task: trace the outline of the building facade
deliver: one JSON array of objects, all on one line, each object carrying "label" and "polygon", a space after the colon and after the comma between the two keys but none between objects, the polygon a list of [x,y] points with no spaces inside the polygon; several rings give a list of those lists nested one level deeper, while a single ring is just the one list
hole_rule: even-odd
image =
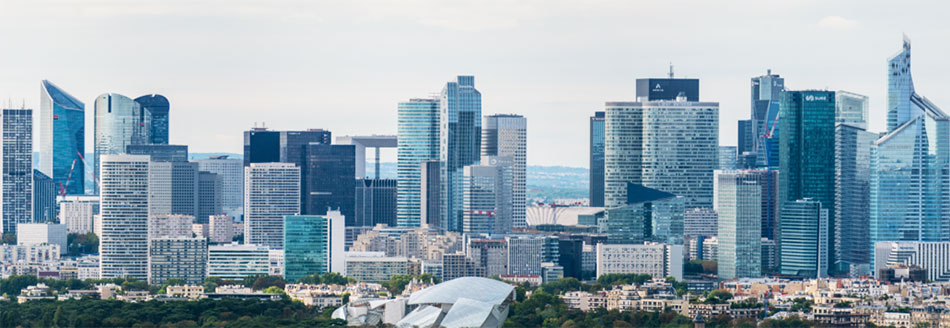
[{"label": "building facade", "polygon": [[374,226],[377,224],[385,224],[389,226],[396,226],[397,208],[397,180],[391,179],[366,179],[356,179],[355,203],[356,201],[354,226]]},{"label": "building facade", "polygon": [[736,278],[752,278],[759,277],[761,273],[761,234],[762,208],[761,204],[762,188],[759,184],[759,177],[754,173],[745,173],[745,171],[717,171],[717,204],[716,211],[718,215],[718,274],[721,279],[730,280]]},{"label": "building facade", "polygon": [[783,78],[769,70],[766,75],[751,78],[751,129],[752,143],[751,152],[756,153],[756,168],[778,168],[780,159],[779,154],[781,93],[785,90]]},{"label": "building facade", "polygon": [[463,214],[462,231],[466,233],[503,234],[511,232],[513,213],[512,159],[508,156],[483,156],[484,165],[469,165],[463,168],[462,185],[462,206]]},{"label": "building facade", "polygon": [[32,116],[34,112],[30,109],[3,109],[0,115],[0,133],[3,137],[0,152],[0,171],[2,175],[0,194],[0,234],[16,233],[16,224],[33,222],[33,180],[32,155],[33,143],[32,139],[33,123]]},{"label": "building facade", "polygon": [[599,110],[595,115],[590,117],[589,156],[589,179],[589,194],[590,206],[595,207],[604,207],[604,201],[605,148],[605,112]]},{"label": "building facade", "polygon": [[827,222],[830,210],[823,207],[822,203],[816,200],[806,198],[788,202],[783,205],[780,223],[781,227],[781,235],[779,244],[781,273],[806,278],[819,278],[828,276],[828,266],[830,262],[827,256],[829,234]]},{"label": "building facade", "polygon": [[226,156],[215,156],[204,159],[195,160],[199,166],[199,170],[216,174],[220,176],[222,180],[222,206],[223,210],[233,216],[238,216],[243,210],[244,172],[243,161],[240,159],[230,159]]},{"label": "building facade", "polygon": [[468,165],[477,164],[480,158],[481,150],[481,95],[474,85],[474,76],[458,76],[456,81],[447,82],[440,95],[440,149],[439,154],[440,166],[440,198],[441,202],[440,211],[442,229],[450,231],[461,231],[463,219],[462,182],[463,168]]},{"label": "building facade", "polygon": [[835,232],[836,272],[847,272],[852,276],[867,275],[870,271],[870,234],[870,153],[872,145],[879,135],[851,125],[837,124],[835,133],[835,210],[836,228]]},{"label": "building facade", "polygon": [[56,217],[56,202],[57,188],[53,179],[38,170],[34,169],[32,172],[32,180],[33,190],[32,201],[33,207],[32,218],[32,222],[53,222]]},{"label": "building facade", "polygon": [[269,273],[269,248],[264,246],[245,244],[229,244],[227,245],[213,245],[208,247],[208,256],[207,275],[212,276],[219,277],[223,279],[232,279],[239,280],[245,277],[255,275],[265,275]]},{"label": "building facade", "polygon": [[223,196],[223,181],[222,177],[215,173],[200,171],[198,173],[198,190],[197,194],[198,200],[198,207],[196,213],[197,222],[203,223],[207,223],[210,216],[216,215],[224,213],[222,204]]},{"label": "building facade", "polygon": [[481,156],[489,156],[510,157],[512,161],[512,210],[511,219],[513,228],[526,228],[526,147],[526,118],[520,115],[510,114],[498,114],[484,117],[482,135]]},{"label": "building facade", "polygon": [[39,155],[38,170],[52,179],[57,190],[62,189],[67,195],[80,195],[85,193],[83,179],[86,175],[85,161],[82,159],[85,154],[85,119],[84,104],[48,80],[43,80],[41,84],[40,109],[36,117]]},{"label": "building facade", "polygon": [[301,172],[302,179],[306,179],[303,183],[301,191],[304,195],[301,213],[312,215],[325,215],[330,210],[340,211],[347,221],[347,226],[356,226],[355,203],[355,179],[356,161],[355,152],[356,146],[352,145],[309,144],[305,146],[305,162]]},{"label": "building facade", "polygon": [[130,98],[116,93],[106,93],[97,97],[94,103],[95,119],[95,157],[96,173],[102,156],[107,155],[125,154],[129,145],[140,145],[149,143],[148,129],[145,112],[141,109],[141,105]]},{"label": "building facade", "polygon": [[291,163],[252,163],[245,168],[244,233],[245,243],[266,246],[272,249],[283,249],[284,233],[283,229],[285,216],[298,214],[300,209],[300,168]]},{"label": "building facade", "polygon": [[596,277],[608,274],[648,274],[656,278],[675,277],[678,281],[683,279],[682,267],[683,263],[683,246],[654,243],[647,244],[600,244],[596,245],[597,261]]},{"label": "building facade", "polygon": [[[426,163],[434,163],[438,165],[440,146],[440,100],[431,98],[420,98],[398,103],[397,174],[397,226],[415,227],[429,222],[422,219],[424,209],[427,204],[423,202],[424,174]],[[435,182],[438,187],[438,169],[425,171],[430,175],[435,174]],[[439,222],[437,212],[436,217],[429,220]],[[438,194],[438,188],[434,191]]]},{"label": "building facade", "polygon": [[160,285],[173,278],[184,280],[187,285],[200,285],[205,280],[208,261],[208,248],[207,239],[199,237],[194,238],[190,237],[162,237],[149,240],[149,269],[148,280],[149,284]]},{"label": "building facade", "polygon": [[148,138],[147,141],[148,144],[169,144],[169,112],[170,106],[167,98],[158,94],[151,94],[138,97],[134,100],[140,107],[144,113],[147,124],[146,125]]},{"label": "building facade", "polygon": [[100,159],[100,202],[101,230],[99,250],[100,260],[100,278],[119,278],[130,277],[144,280],[148,279],[148,236],[149,202],[149,156],[133,155],[103,155]]},{"label": "building facade", "polygon": [[305,215],[290,215],[284,217],[284,276],[287,281],[295,281],[308,275],[330,272],[343,273],[345,263],[343,245],[344,225],[343,218],[338,211],[330,211],[328,215],[323,216]]}]

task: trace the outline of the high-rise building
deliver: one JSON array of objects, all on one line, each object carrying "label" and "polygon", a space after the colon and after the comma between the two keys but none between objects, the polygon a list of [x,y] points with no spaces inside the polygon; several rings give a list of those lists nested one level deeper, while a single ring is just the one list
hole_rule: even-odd
[{"label": "high-rise building", "polygon": [[[806,90],[808,91],[787,91],[782,94],[780,117],[781,125],[779,178],[780,182],[780,205],[804,198],[809,198],[813,201],[820,202],[822,209],[827,210],[829,218],[825,222],[829,225],[821,229],[833,232],[835,220],[835,165],[835,91]],[[822,259],[834,264],[834,234],[823,234],[826,254],[822,254]],[[780,241],[780,245],[784,245],[784,241]]]},{"label": "high-rise building", "polygon": [[718,233],[718,215],[713,209],[703,208],[695,208],[684,211],[684,238],[703,236],[707,237],[716,236]]},{"label": "high-rise building", "polygon": [[331,211],[326,215],[321,216],[309,215],[290,215],[284,217],[284,276],[286,280],[294,282],[308,275],[330,272],[343,273],[345,262],[343,245],[344,227],[344,219],[338,211]]},{"label": "high-rise building", "polygon": [[99,96],[94,103],[95,119],[95,164],[98,172],[98,165],[103,155],[113,155],[126,153],[128,145],[149,144],[149,131],[145,113],[142,109],[140,104],[125,96],[114,93],[107,93]]},{"label": "high-rise building", "polygon": [[0,194],[0,234],[16,233],[16,224],[21,223],[29,223],[33,221],[33,188],[32,147],[33,111],[29,109],[3,109],[0,115],[0,134],[2,134],[2,146],[0,146],[0,171],[2,175]]},{"label": "high-rise building", "polygon": [[193,233],[193,225],[195,218],[188,215],[177,215],[162,214],[158,215],[150,215],[148,221],[148,235],[149,239],[165,237],[192,237]]},{"label": "high-rise building", "polygon": [[148,232],[149,206],[149,157],[138,155],[104,155],[100,160],[100,202],[101,230],[99,250],[100,258],[100,277],[105,278],[116,278],[131,277],[144,280],[148,278]]},{"label": "high-rise building", "polygon": [[[780,208],[778,199],[779,195],[779,171],[768,169],[751,169],[747,170],[730,171],[729,173],[741,174],[743,180],[754,180],[757,185],[761,187],[760,195],[761,199],[761,237],[771,240],[777,240],[778,236]],[[718,209],[718,201],[720,189],[717,184],[715,197],[716,201],[716,205],[713,209]]]},{"label": "high-rise building", "polygon": [[630,182],[684,197],[686,208],[713,207],[713,172],[718,166],[718,103],[692,101],[687,94],[672,100],[643,101],[635,102],[607,102],[605,128],[605,205],[609,208],[625,205],[626,197],[626,183]]},{"label": "high-rise building", "polygon": [[669,78],[642,78],[636,80],[636,98],[645,101],[651,101],[674,100],[681,96],[685,96],[687,101],[694,102],[699,101],[699,80],[686,78],[673,78],[672,71]]},{"label": "high-rise building", "polygon": [[472,260],[476,266],[480,267],[483,271],[485,276],[502,275],[507,274],[508,270],[508,250],[506,240],[478,239],[470,239],[467,251],[468,258]]},{"label": "high-rise building", "polygon": [[243,210],[244,172],[243,163],[241,159],[229,159],[227,155],[221,156],[213,156],[206,159],[193,160],[199,164],[199,170],[217,174],[222,180],[222,210],[230,215],[239,217]]},{"label": "high-rise building", "polygon": [[596,246],[597,261],[596,276],[599,277],[606,274],[648,274],[655,278],[673,277],[678,280],[683,280],[683,246],[657,243],[649,243],[645,244],[600,244]]},{"label": "high-rise building", "polygon": [[605,147],[605,112],[599,110],[595,115],[590,117],[589,168],[589,176],[590,180],[589,185],[590,190],[589,193],[590,206],[595,207],[604,207],[604,201]]},{"label": "high-rise building", "polygon": [[304,195],[301,213],[312,215],[324,215],[330,210],[340,211],[347,221],[347,226],[356,226],[355,203],[355,145],[335,145],[311,143],[305,146],[305,160],[301,172],[301,178],[306,180],[302,182],[302,187],[301,191]]},{"label": "high-rise building", "polygon": [[741,171],[717,171],[717,206],[716,210],[718,214],[718,275],[723,279],[730,280],[736,278],[750,278],[759,277],[761,273],[761,255],[762,195],[762,188],[759,184],[760,178],[756,173]]},{"label": "high-rise building", "polygon": [[751,120],[752,152],[756,154],[756,167],[776,168],[780,165],[779,150],[781,94],[785,89],[784,84],[784,79],[768,70],[766,75],[751,78]]},{"label": "high-rise building", "polygon": [[730,170],[737,169],[737,147],[733,146],[718,146],[719,154],[718,169],[723,170]]},{"label": "high-rise building", "polygon": [[94,216],[99,214],[99,198],[96,196],[63,196],[57,200],[59,207],[59,222],[66,225],[69,233],[85,234],[94,231]]},{"label": "high-rise building", "polygon": [[152,162],[188,162],[188,145],[149,144],[132,144],[125,147],[126,153],[133,155],[149,155]]},{"label": "high-rise building", "polygon": [[505,237],[508,252],[507,257],[508,262],[507,265],[509,275],[541,275],[541,267],[544,241],[545,239],[543,235],[510,235]]},{"label": "high-rise building", "polygon": [[[910,57],[910,41],[905,38],[902,51],[889,59],[888,78],[888,133],[872,144],[870,172],[870,242],[899,241],[942,242],[950,240],[950,194],[947,190],[950,185],[950,141],[947,137],[950,133],[950,117],[926,98],[915,92],[911,76]],[[876,260],[877,256],[872,254],[871,259]]]},{"label": "high-rise building", "polygon": [[234,235],[234,226],[233,221],[230,216],[224,215],[216,215],[209,217],[209,242],[217,244],[230,243]]},{"label": "high-rise building", "polygon": [[870,161],[871,147],[880,135],[850,125],[838,124],[835,131],[835,214],[836,224],[834,249],[837,253],[835,266],[837,272],[849,272],[851,276],[867,275],[870,271],[870,221]]},{"label": "high-rise building", "polygon": [[270,260],[269,257],[269,248],[265,246],[246,244],[232,244],[222,245],[213,245],[208,247],[208,254],[207,275],[219,277],[223,279],[235,279],[239,280],[248,276],[259,275],[265,275],[269,273]]},{"label": "high-rise building", "polygon": [[481,94],[474,86],[474,76],[458,76],[456,81],[451,81],[446,84],[441,93],[440,138],[440,146],[439,159],[441,163],[440,174],[440,199],[442,203],[440,209],[442,229],[450,231],[461,231],[463,218],[462,199],[462,182],[463,168],[468,165],[477,164],[480,158],[481,150]]},{"label": "high-rise building", "polygon": [[754,134],[752,120],[737,120],[737,156],[745,153],[749,153],[754,154]]},{"label": "high-rise building", "polygon": [[918,266],[926,271],[928,281],[939,282],[945,282],[950,281],[950,260],[950,242],[878,242],[873,245],[875,258],[873,274],[876,278],[881,279],[880,270],[893,266]]},{"label": "high-rise building", "polygon": [[249,166],[250,163],[292,163],[301,169],[300,193],[300,208],[298,213],[314,214],[308,212],[308,192],[307,185],[310,180],[306,168],[308,157],[306,153],[308,144],[322,144],[327,145],[331,144],[331,132],[321,129],[311,129],[304,131],[270,131],[265,128],[255,128],[244,132],[244,166]]},{"label": "high-rise building", "polygon": [[[421,163],[420,179],[419,183],[422,187],[419,191],[420,197],[420,220],[421,224],[431,227],[441,227],[440,219],[441,221],[440,209],[441,203],[440,199],[441,195],[440,190],[440,161],[426,161]],[[397,188],[397,198],[401,195]]]},{"label": "high-rise building", "polygon": [[191,162],[161,162],[151,161],[149,172],[150,215],[165,214],[181,214],[196,217],[199,204],[199,177],[198,164]]},{"label": "high-rise building", "polygon": [[57,203],[56,202],[56,193],[57,189],[54,180],[49,177],[38,170],[34,169],[32,176],[33,193],[32,197],[33,209],[32,216],[33,222],[38,223],[54,222],[56,218]]},{"label": "high-rise building", "polygon": [[41,83],[40,108],[35,119],[37,126],[39,157],[38,170],[53,180],[55,187],[60,193],[72,195],[79,194],[84,194],[85,163],[82,158],[85,154],[84,142],[85,138],[85,121],[84,104],[49,81],[43,79]]},{"label": "high-rise building", "polygon": [[512,171],[513,165],[511,156],[482,156],[482,165],[469,165],[463,168],[462,185],[462,206],[463,214],[462,231],[466,233],[503,234],[510,233],[512,229],[513,201]]},{"label": "high-rise building", "polygon": [[19,223],[17,230],[17,245],[38,245],[42,244],[59,245],[61,252],[66,252],[67,248],[67,228],[64,224],[42,223]]},{"label": "high-rise building", "polygon": [[223,182],[222,177],[214,173],[198,171],[198,207],[196,213],[197,223],[207,223],[210,216],[222,214],[223,212],[222,202]]},{"label": "high-rise building", "polygon": [[206,238],[196,237],[162,237],[149,240],[148,275],[148,284],[163,285],[169,278],[182,279],[186,284],[199,285],[205,280],[208,261],[208,244]]},{"label": "high-rise building", "polygon": [[355,178],[368,178],[369,176],[366,171],[366,148],[373,148],[375,152],[375,156],[374,165],[375,163],[374,174],[375,178],[380,178],[381,174],[380,161],[382,148],[398,148],[397,136],[393,135],[373,135],[369,136],[340,136],[336,138],[336,144],[341,145],[351,145],[355,146]]},{"label": "high-rise building", "polygon": [[781,273],[806,278],[814,278],[827,277],[829,261],[828,254],[829,243],[828,217],[829,209],[823,207],[821,202],[806,198],[784,203],[781,214],[781,232],[779,245]]},{"label": "high-rise building", "polygon": [[844,124],[864,130],[866,130],[868,117],[869,105],[867,96],[840,90],[836,92],[836,112],[835,119],[836,125]]},{"label": "high-rise building", "polygon": [[377,224],[385,224],[391,227],[396,226],[397,180],[391,179],[367,179],[356,179],[355,202],[355,215],[354,226],[374,226]]},{"label": "high-rise building", "polygon": [[[432,213],[423,213],[427,205],[421,200],[425,197],[421,189],[428,187],[423,181],[439,185],[439,174],[438,165],[440,145],[440,99],[426,98],[422,99],[412,99],[398,104],[397,173],[397,225],[413,227],[432,222],[439,223],[438,212]],[[426,163],[435,163],[436,170],[427,172],[429,176],[423,174],[424,169],[429,168]],[[438,187],[434,191],[429,187],[429,192],[439,193]],[[434,179],[425,179],[434,174]],[[434,200],[431,196],[426,200]],[[425,220],[421,219],[427,214]]]},{"label": "high-rise building", "polygon": [[267,246],[273,249],[283,249],[283,242],[284,234],[283,229],[285,216],[298,214],[300,207],[300,168],[291,163],[252,163],[245,169],[244,232],[245,243]]},{"label": "high-rise building", "polygon": [[134,100],[141,108],[145,116],[146,126],[148,138],[147,144],[169,144],[169,102],[164,96],[156,94],[140,96]]},{"label": "high-rise building", "polygon": [[[628,201],[625,205],[608,209],[606,222],[608,238],[608,242],[612,244],[637,244],[653,239],[653,225],[656,217],[660,217],[664,214],[672,216],[671,210],[679,209],[679,216],[680,236],[682,232],[683,199],[672,194],[633,183],[628,183],[626,195]],[[654,208],[662,209],[667,207],[669,211],[653,211]],[[669,205],[663,203],[673,203]]]},{"label": "high-rise building", "polygon": [[512,203],[513,208],[511,220],[513,228],[526,228],[526,154],[526,118],[520,115],[506,114],[484,116],[483,121],[481,152],[482,156],[504,156],[512,158]]}]

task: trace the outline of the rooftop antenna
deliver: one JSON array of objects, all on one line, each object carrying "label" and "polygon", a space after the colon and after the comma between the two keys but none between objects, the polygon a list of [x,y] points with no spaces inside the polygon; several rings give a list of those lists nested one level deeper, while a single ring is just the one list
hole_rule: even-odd
[{"label": "rooftop antenna", "polygon": [[767,69],[767,75],[771,75],[771,69],[769,69],[771,68]]},{"label": "rooftop antenna", "polygon": [[672,62],[670,62],[669,73],[669,78],[672,79],[674,78],[673,66]]}]

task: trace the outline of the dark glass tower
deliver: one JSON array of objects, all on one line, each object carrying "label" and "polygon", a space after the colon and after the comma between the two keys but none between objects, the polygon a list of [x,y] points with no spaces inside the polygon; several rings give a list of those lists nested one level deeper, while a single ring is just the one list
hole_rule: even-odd
[{"label": "dark glass tower", "polygon": [[385,224],[391,227],[395,226],[396,222],[396,193],[397,184],[395,179],[356,179],[355,210],[355,226],[374,226],[377,224]]},{"label": "dark glass tower", "polygon": [[355,226],[357,222],[354,208],[355,204],[355,145],[335,145],[312,143],[305,146],[305,157],[306,161],[301,170],[303,203],[302,204],[303,213],[309,215],[326,215],[328,210],[339,210],[346,220],[345,226]]},{"label": "dark glass tower", "polygon": [[[301,169],[301,209],[300,213],[309,214],[306,188],[306,184],[309,179],[306,172],[307,159],[305,153],[307,144],[322,144],[329,145],[331,141],[331,132],[321,129],[311,129],[303,131],[270,131],[265,128],[256,128],[244,132],[244,167],[252,163],[292,163]],[[353,219],[346,212],[347,220]],[[320,213],[325,214],[325,207]],[[351,177],[351,181],[354,176],[355,172]]]},{"label": "dark glass tower", "polygon": [[462,171],[465,166],[479,163],[481,151],[481,94],[474,86],[474,76],[458,76],[456,81],[448,82],[443,89],[441,95],[441,116],[440,120],[442,128],[440,132],[441,190],[441,208],[440,212],[443,218],[441,222],[443,230],[454,231],[461,231],[463,218],[462,207]]},{"label": "dark glass tower", "polygon": [[43,80],[41,84],[41,104],[39,114],[36,119],[38,128],[39,171],[50,177],[59,193],[84,195],[85,163],[82,158],[85,153],[84,143],[85,137],[85,121],[84,104],[47,80]]},{"label": "dark glass tower", "polygon": [[141,116],[145,118],[145,122],[148,132],[148,143],[153,144],[169,144],[169,102],[164,96],[155,94],[138,97],[134,101],[140,105]]},{"label": "dark glass tower", "polygon": [[699,79],[673,78],[651,78],[637,79],[636,82],[637,87],[636,92],[636,98],[646,98],[641,101],[674,100],[682,93],[688,100],[694,102],[699,101]]},{"label": "dark glass tower", "polygon": [[589,178],[590,176],[589,189],[590,206],[595,207],[604,207],[604,165],[605,137],[604,132],[605,116],[605,112],[600,111],[590,118],[590,156],[589,161],[590,169]]},{"label": "dark glass tower", "polygon": [[33,182],[33,222],[38,223],[55,223],[57,210],[56,205],[56,199],[57,187],[52,179],[38,170],[33,170],[32,178]]}]

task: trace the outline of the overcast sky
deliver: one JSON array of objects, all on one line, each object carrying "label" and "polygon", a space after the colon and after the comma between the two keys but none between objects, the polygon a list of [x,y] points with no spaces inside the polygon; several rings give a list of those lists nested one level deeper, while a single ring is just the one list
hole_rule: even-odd
[{"label": "overcast sky", "polygon": [[[900,49],[902,32],[913,40],[913,74],[917,91],[950,111],[950,24],[945,18],[950,7],[945,2],[889,1],[498,1],[414,0],[382,1],[112,0],[90,1],[0,0],[0,99],[6,108],[10,99],[15,107],[38,108],[40,81],[47,78],[87,104],[86,152],[92,152],[93,99],[100,94],[113,91],[133,98],[147,93],[163,93],[171,102],[171,143],[189,145],[191,152],[242,152],[242,132],[260,121],[273,129],[326,128],[335,135],[396,134],[397,102],[441,91],[442,84],[460,74],[473,75],[482,94],[483,114],[518,113],[528,118],[528,164],[588,167],[588,117],[608,101],[633,100],[636,78],[665,76],[672,61],[677,76],[700,77],[700,100],[720,102],[720,144],[736,145],[736,120],[750,116],[750,78],[772,71],[785,77],[787,88],[847,90],[870,96],[872,130],[880,131],[885,125],[886,59]],[[384,159],[395,160],[393,151]]]}]

